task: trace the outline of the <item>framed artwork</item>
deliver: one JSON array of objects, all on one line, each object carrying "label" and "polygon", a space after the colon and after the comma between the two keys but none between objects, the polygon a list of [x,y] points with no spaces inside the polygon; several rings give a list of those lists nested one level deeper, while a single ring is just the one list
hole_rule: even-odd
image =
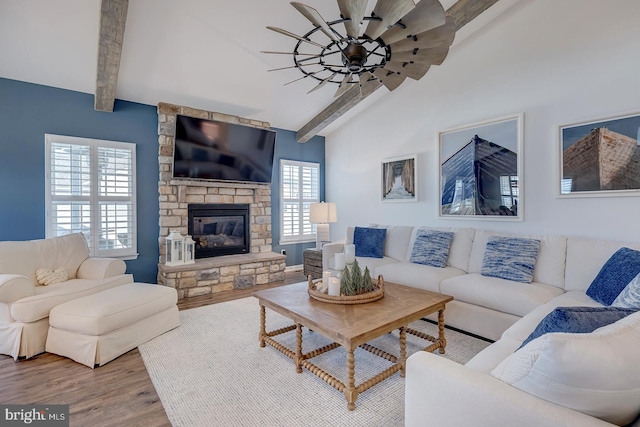
[{"label": "framed artwork", "polygon": [[560,171],[557,189],[560,197],[640,196],[640,114],[636,114],[576,124],[560,126]]},{"label": "framed artwork", "polygon": [[523,115],[520,114],[439,132],[440,190],[439,216],[449,218],[508,220],[523,220],[523,168],[522,129]]},{"label": "framed artwork", "polygon": [[381,163],[381,198],[383,202],[414,202],[418,200],[417,193],[418,184],[417,175],[417,154],[386,159]]}]

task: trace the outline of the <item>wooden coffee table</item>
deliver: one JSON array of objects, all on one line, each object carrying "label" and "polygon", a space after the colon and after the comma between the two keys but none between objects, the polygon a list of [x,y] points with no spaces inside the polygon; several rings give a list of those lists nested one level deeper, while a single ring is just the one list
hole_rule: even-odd
[{"label": "wooden coffee table", "polygon": [[[324,303],[311,298],[307,293],[308,283],[304,282],[296,284],[258,291],[252,293],[260,302],[260,327],[259,340],[261,348],[268,344],[295,361],[296,372],[301,373],[304,367],[345,395],[349,410],[355,409],[355,402],[359,394],[384,380],[399,371],[401,376],[405,376],[406,350],[406,332],[432,342],[424,351],[432,352],[438,349],[444,355],[446,343],[444,332],[444,312],[446,303],[452,301],[454,297],[391,283],[385,282],[385,296],[380,300],[365,304],[347,305]],[[356,386],[355,381],[355,363],[354,350],[359,347],[393,363],[393,365],[380,373]],[[347,350],[347,384],[343,383],[311,362],[310,359],[340,346]],[[396,329],[400,330],[399,344],[401,349],[398,357],[366,343]],[[333,343],[306,353],[302,351],[302,327],[310,329],[333,341]],[[407,327],[410,323],[438,311],[438,338],[434,337]],[[266,307],[292,320],[295,324],[275,330],[266,332]],[[273,337],[296,329],[296,350],[290,349],[273,339]]]}]

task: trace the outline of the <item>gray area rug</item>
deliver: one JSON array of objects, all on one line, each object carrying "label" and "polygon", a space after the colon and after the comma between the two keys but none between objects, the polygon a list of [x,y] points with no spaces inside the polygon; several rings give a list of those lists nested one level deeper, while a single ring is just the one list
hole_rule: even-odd
[{"label": "gray area rug", "polygon": [[[140,346],[139,350],[170,421],[175,426],[402,426],[404,422],[404,380],[398,373],[359,395],[355,411],[348,411],[345,396],[305,369],[301,374],[296,373],[293,361],[268,345],[264,348],[259,347],[259,305],[257,299],[251,297],[180,312],[181,326]],[[489,343],[451,330],[446,330],[447,345],[445,357],[460,363],[465,363]],[[389,362],[361,349],[356,349],[356,385],[389,367]],[[313,359],[314,363],[346,384],[346,352],[340,347]],[[373,340],[371,344],[395,355],[399,354],[398,331]],[[330,340],[304,328],[303,353],[327,344]],[[290,325],[291,321],[267,309],[267,331]],[[426,341],[407,334],[407,354],[411,355],[427,345]],[[409,326],[432,335],[437,335],[437,326],[420,320]],[[278,341],[294,349],[295,330],[275,337]]]}]

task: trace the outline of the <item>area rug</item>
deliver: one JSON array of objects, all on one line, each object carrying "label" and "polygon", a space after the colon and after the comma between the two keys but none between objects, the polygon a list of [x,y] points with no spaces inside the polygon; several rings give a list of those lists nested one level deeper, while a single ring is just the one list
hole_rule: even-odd
[{"label": "area rug", "polygon": [[[296,373],[293,361],[272,347],[261,348],[258,341],[259,325],[259,305],[257,299],[251,297],[180,312],[181,326],[138,347],[145,365],[172,425],[177,426],[313,426],[327,425],[354,426],[402,426],[404,422],[404,380],[398,373],[359,395],[354,412],[349,410],[342,394],[305,369],[301,374]],[[445,333],[448,338],[445,357],[463,364],[490,343],[447,329]],[[378,373],[389,366],[389,362],[358,348],[355,353],[356,385]],[[346,351],[341,347],[313,359],[316,364],[346,384]],[[393,354],[399,354],[398,331],[376,339],[372,344]],[[327,345],[329,341],[317,333],[304,329],[303,352]],[[267,309],[267,331],[289,325],[291,321]],[[425,341],[407,334],[407,355],[413,354],[426,346]],[[409,326],[432,335],[437,335],[437,326],[420,320]],[[295,349],[295,330],[275,337],[278,341]]]}]

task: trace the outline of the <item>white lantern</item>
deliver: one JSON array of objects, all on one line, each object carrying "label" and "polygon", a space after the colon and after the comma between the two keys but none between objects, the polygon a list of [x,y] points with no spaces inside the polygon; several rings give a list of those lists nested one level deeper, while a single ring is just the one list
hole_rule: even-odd
[{"label": "white lantern", "polygon": [[195,263],[195,242],[190,235],[187,235],[184,242],[184,254],[183,259],[185,264],[191,264]]},{"label": "white lantern", "polygon": [[175,266],[184,264],[184,247],[185,239],[178,231],[173,231],[167,236],[166,241],[166,261],[165,265],[170,266]]}]

